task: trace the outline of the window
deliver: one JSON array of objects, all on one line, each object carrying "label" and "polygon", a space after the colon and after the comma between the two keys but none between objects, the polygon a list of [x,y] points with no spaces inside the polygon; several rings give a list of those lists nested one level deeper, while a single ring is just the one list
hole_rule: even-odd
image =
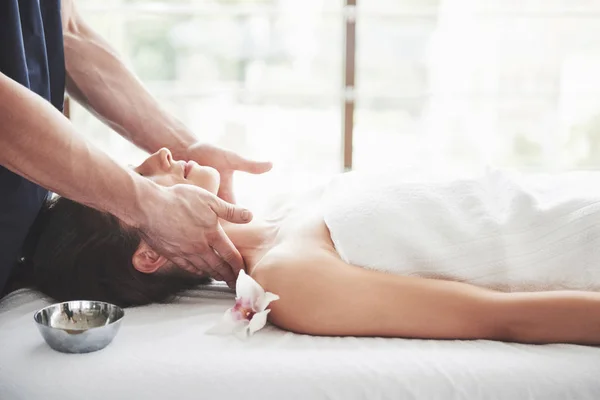
[{"label": "window", "polygon": [[[344,169],[375,170],[392,166],[406,171],[479,169],[487,164],[512,168],[549,171],[600,167],[600,3],[594,0],[374,0],[342,0],[184,0],[156,2],[139,0],[88,0],[79,4],[90,23],[101,32],[120,52],[156,96],[204,140],[229,148],[249,157],[274,160],[276,169],[266,177],[238,176],[236,182],[241,202],[253,207],[262,204],[257,188],[276,190],[308,186]],[[143,159],[143,154],[76,107],[71,116],[82,132],[122,163]]]}]

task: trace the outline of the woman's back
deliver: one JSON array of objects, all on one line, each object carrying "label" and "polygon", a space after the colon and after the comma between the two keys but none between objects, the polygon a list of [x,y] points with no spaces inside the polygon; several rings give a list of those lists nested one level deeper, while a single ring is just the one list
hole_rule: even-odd
[{"label": "woman's back", "polygon": [[595,185],[600,179],[600,173],[582,172],[559,175],[521,177],[498,172],[489,172],[477,178],[448,181],[411,182],[398,180],[393,173],[373,175],[345,174],[335,179],[323,194],[323,215],[337,251],[345,262],[359,266],[399,274],[456,280],[506,291],[528,291],[550,289],[600,290],[600,185]]}]

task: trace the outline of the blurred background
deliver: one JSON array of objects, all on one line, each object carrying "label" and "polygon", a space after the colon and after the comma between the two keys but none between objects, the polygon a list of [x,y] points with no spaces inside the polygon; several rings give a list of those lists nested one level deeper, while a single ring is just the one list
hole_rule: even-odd
[{"label": "blurred background", "polygon": [[[344,170],[378,170],[394,167],[408,173],[431,170],[474,171],[487,165],[530,171],[556,171],[600,168],[600,0],[357,0],[312,0],[84,0],[78,6],[89,22],[114,45],[151,91],[202,139],[253,158],[272,160],[277,167],[263,178],[238,174],[235,179],[240,204],[258,208],[265,200],[258,195],[265,190],[285,191],[290,185],[308,187]],[[70,117],[92,141],[122,163],[137,163],[145,155],[73,104]]]}]

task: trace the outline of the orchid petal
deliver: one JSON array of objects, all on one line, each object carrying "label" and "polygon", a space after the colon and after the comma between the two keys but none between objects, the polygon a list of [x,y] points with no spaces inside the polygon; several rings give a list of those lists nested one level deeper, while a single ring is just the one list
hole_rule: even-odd
[{"label": "orchid petal", "polygon": [[266,324],[267,320],[267,316],[271,310],[267,310],[260,312],[256,313],[250,321],[247,328],[249,336],[250,335],[252,335],[257,331],[263,328]]},{"label": "orchid petal", "polygon": [[246,322],[246,325],[240,328],[233,332],[234,336],[241,340],[245,340],[248,339],[249,335],[248,330],[249,323],[248,321],[244,321]]},{"label": "orchid petal", "polygon": [[255,305],[256,309],[257,312],[261,312],[265,310],[271,302],[278,300],[279,300],[279,296],[270,292],[266,292],[264,295],[259,298]]},{"label": "orchid petal", "polygon": [[220,321],[212,327],[208,329],[205,333],[211,335],[228,335],[240,329],[241,325],[242,326],[248,325],[246,320],[236,320],[233,315],[232,309],[228,309],[222,317]]},{"label": "orchid petal", "polygon": [[258,299],[262,296],[264,296],[265,292],[261,286],[252,278],[243,271],[245,270],[241,270],[238,276],[236,283],[236,294],[237,298],[246,299],[250,300],[253,305],[255,304]]},{"label": "orchid petal", "polygon": [[246,339],[265,326],[267,322],[267,317],[270,311],[266,309],[271,302],[279,299],[279,296],[269,292],[265,292],[263,288],[253,278],[249,276],[242,270],[239,274],[236,283],[236,302],[235,306],[227,310],[219,322],[214,326],[205,332],[208,334],[227,335],[232,334],[242,340]]}]

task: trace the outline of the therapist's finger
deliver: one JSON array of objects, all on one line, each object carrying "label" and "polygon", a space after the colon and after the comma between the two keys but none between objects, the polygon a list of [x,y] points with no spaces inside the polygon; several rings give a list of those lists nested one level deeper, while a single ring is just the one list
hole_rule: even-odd
[{"label": "therapist's finger", "polygon": [[194,257],[192,261],[192,259],[188,259],[184,257],[175,257],[170,260],[180,268],[192,274],[197,275],[202,275],[209,272],[209,268],[205,261],[200,257]]},{"label": "therapist's finger", "polygon": [[214,268],[210,265],[215,265],[217,266],[223,264],[223,260],[211,249],[212,257],[210,255],[210,262],[205,261],[202,257],[198,256],[194,257],[194,262],[184,258],[172,259],[170,260],[180,268],[194,275],[205,276],[207,275],[216,280],[226,282],[230,288],[234,288],[235,282],[231,277],[228,281]]},{"label": "therapist's finger", "polygon": [[235,280],[234,270],[221,256],[216,250],[211,250],[212,255],[204,255],[210,267],[211,273],[213,276],[228,283],[228,285]]},{"label": "therapist's finger", "polygon": [[207,275],[214,279],[218,281],[225,281],[225,279],[222,275],[218,266],[222,264],[222,260],[214,252],[210,247],[209,250],[202,255],[197,257],[203,261],[201,267],[194,265],[196,269],[196,274],[204,276]]},{"label": "therapist's finger", "polygon": [[[206,272],[213,278],[219,281],[228,281],[224,277],[222,273],[222,267],[226,263],[213,251],[215,250],[210,249],[210,252],[207,252],[202,255],[207,267]],[[231,268],[227,265],[224,266],[229,269]]]},{"label": "therapist's finger", "polygon": [[[249,223],[252,219],[253,215],[250,211],[244,208],[227,202],[213,195],[212,202],[209,203],[215,214],[219,217],[230,222],[238,224],[242,224]],[[211,233],[213,236],[218,232],[214,231]],[[218,241],[218,238],[213,238]],[[210,239],[209,242],[210,245]]]},{"label": "therapist's finger", "polygon": [[212,248],[217,252],[220,257],[226,264],[229,268],[225,268],[226,274],[223,273],[223,270],[219,270],[228,283],[228,284],[236,279],[240,271],[245,269],[244,261],[241,255],[227,236],[221,227],[219,226],[213,237],[209,242]]},{"label": "therapist's finger", "polygon": [[250,160],[239,155],[235,153],[229,153],[227,159],[233,169],[250,173],[255,174],[262,174],[272,169],[273,165],[271,162],[265,161],[258,161]]}]

